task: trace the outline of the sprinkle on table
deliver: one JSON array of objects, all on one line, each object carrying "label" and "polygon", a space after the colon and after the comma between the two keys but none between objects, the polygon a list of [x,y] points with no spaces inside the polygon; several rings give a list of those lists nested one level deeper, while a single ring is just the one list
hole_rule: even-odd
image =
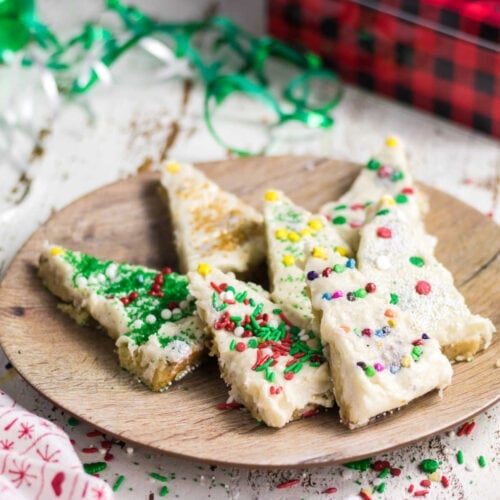
[{"label": "sprinkle on table", "polygon": [[83,464],[84,469],[87,474],[96,474],[106,469],[108,465],[104,462],[93,462],[95,463],[91,463]]},{"label": "sprinkle on table", "polygon": [[372,459],[370,458],[360,460],[343,464],[345,468],[346,467],[352,469],[361,471],[365,471],[372,467]]},{"label": "sprinkle on table", "polygon": [[425,459],[420,463],[420,467],[423,472],[427,473],[431,473],[435,472],[438,468],[439,464],[436,460],[432,459]]},{"label": "sprinkle on table", "polygon": [[463,464],[464,463],[464,459],[462,450],[458,450],[456,455],[457,461],[459,464]]},{"label": "sprinkle on table", "polygon": [[478,462],[481,468],[487,467],[486,466],[487,464],[485,459],[483,455],[480,455],[478,458]]},{"label": "sprinkle on table", "polygon": [[161,497],[163,497],[167,495],[169,491],[167,486],[164,485],[160,490],[159,495]]},{"label": "sprinkle on table", "polygon": [[287,481],[279,484],[277,487],[279,489],[284,489],[298,485],[300,482],[300,480],[299,479],[295,479],[293,480]]},{"label": "sprinkle on table", "polygon": [[157,473],[153,472],[154,473],[150,473],[149,476],[150,477],[157,480],[161,482],[167,482],[168,480],[168,478],[167,477]]},{"label": "sprinkle on table", "polygon": [[115,492],[119,490],[125,479],[125,476],[121,475],[120,475],[115,482],[112,488],[113,492]]}]

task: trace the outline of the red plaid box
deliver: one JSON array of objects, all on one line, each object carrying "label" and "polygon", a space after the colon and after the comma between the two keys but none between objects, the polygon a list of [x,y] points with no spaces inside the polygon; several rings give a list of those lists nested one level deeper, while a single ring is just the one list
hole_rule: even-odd
[{"label": "red plaid box", "polygon": [[317,53],[346,80],[427,110],[500,138],[500,1],[430,0],[269,0],[269,30],[272,35],[290,43],[304,46]]}]

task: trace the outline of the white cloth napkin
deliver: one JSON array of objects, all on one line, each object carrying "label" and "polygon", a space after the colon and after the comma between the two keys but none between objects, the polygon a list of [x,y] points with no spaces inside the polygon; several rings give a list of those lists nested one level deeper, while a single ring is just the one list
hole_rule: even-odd
[{"label": "white cloth napkin", "polygon": [[110,500],[114,498],[111,488],[103,480],[85,473],[82,465],[74,450],[69,438],[58,426],[29,412],[17,404],[4,392],[0,391],[0,498],[12,500],[64,500],[88,499]]}]

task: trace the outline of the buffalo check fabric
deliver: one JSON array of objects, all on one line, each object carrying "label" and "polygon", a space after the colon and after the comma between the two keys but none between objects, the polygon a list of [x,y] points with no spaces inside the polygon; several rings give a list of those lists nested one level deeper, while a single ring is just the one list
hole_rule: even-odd
[{"label": "buffalo check fabric", "polygon": [[74,450],[69,438],[58,426],[29,412],[17,404],[5,393],[0,390],[0,498],[12,500],[46,500],[50,499],[73,500],[111,500],[115,497],[110,487],[102,480],[86,473]]},{"label": "buffalo check fabric", "polygon": [[494,136],[500,137],[500,2],[452,0],[269,0],[269,30],[271,34],[290,43],[297,44],[317,53],[346,80]]}]

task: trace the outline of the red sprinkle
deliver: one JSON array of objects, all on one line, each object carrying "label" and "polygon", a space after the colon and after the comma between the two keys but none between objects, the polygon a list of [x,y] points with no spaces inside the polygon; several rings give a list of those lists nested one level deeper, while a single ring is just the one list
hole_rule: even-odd
[{"label": "red sprinkle", "polygon": [[372,293],[376,291],[377,287],[376,287],[375,283],[370,282],[366,284],[365,289],[368,293]]},{"label": "red sprinkle", "polygon": [[414,491],[414,486],[415,485],[411,484],[410,485],[408,488],[408,492],[411,493]]},{"label": "red sprinkle", "polygon": [[449,485],[449,481],[447,477],[446,476],[442,476],[441,479],[441,483],[443,487],[447,488]]},{"label": "red sprinkle", "polygon": [[99,452],[97,451],[99,450],[95,447],[88,447],[86,448],[81,449],[82,453],[90,454]]},{"label": "red sprinkle", "polygon": [[465,431],[465,435],[469,436],[473,431],[476,425],[475,422],[470,422],[467,427]]},{"label": "red sprinkle", "polygon": [[363,224],[362,222],[358,221],[353,221],[349,223],[349,226],[353,229],[360,228]]},{"label": "red sprinkle", "polygon": [[388,468],[390,468],[390,463],[387,461],[376,460],[372,465],[372,468],[376,471],[380,472]]},{"label": "red sprinkle", "polygon": [[414,189],[410,187],[406,187],[402,189],[402,193],[405,194],[414,194]]},{"label": "red sprinkle", "polygon": [[420,497],[425,496],[430,492],[427,490],[419,490],[414,492],[414,497]]},{"label": "red sprinkle", "polygon": [[362,330],[362,335],[364,335],[370,337],[371,337],[372,333],[372,330],[368,328],[366,328]]},{"label": "red sprinkle", "polygon": [[390,469],[390,473],[392,476],[396,476],[396,477],[400,475],[402,471],[398,468],[392,468]]},{"label": "red sprinkle", "polygon": [[392,230],[386,227],[379,227],[376,233],[378,237],[388,239],[392,237]]},{"label": "red sprinkle", "polygon": [[243,342],[238,342],[235,347],[235,348],[238,352],[242,352],[245,351],[246,347],[246,344]]},{"label": "red sprinkle", "polygon": [[101,442],[101,447],[105,449],[110,449],[112,446],[112,442],[108,440],[106,440]]},{"label": "red sprinkle", "polygon": [[132,301],[137,300],[137,299],[139,296],[138,292],[133,291],[133,292],[130,293],[128,297],[129,301]]},{"label": "red sprinkle", "polygon": [[221,410],[234,409],[238,409],[244,406],[239,403],[235,402],[232,403],[223,403],[216,405],[217,409]]},{"label": "red sprinkle", "polygon": [[293,372],[290,371],[290,372],[285,373],[284,378],[287,380],[291,380],[295,377],[294,376]]},{"label": "red sprinkle", "polygon": [[305,412],[305,413],[302,414],[302,418],[307,418],[315,415],[319,413],[319,409],[315,408]]},{"label": "red sprinkle", "polygon": [[425,479],[420,482],[421,487],[422,486],[428,488],[430,488],[432,483],[431,482],[429,479]]},{"label": "red sprinkle", "polygon": [[279,315],[280,319],[288,326],[292,326],[292,324],[291,322],[283,312],[282,311]]},{"label": "red sprinkle", "polygon": [[364,500],[371,500],[372,497],[365,492],[364,491],[360,491],[359,496]]},{"label": "red sprinkle", "polygon": [[299,478],[294,480],[292,480],[285,482],[282,483],[277,486],[278,489],[282,489],[291,487],[299,484],[300,482]]},{"label": "red sprinkle", "polygon": [[416,346],[420,346],[424,344],[422,339],[418,339],[414,341],[413,340],[412,345]]},{"label": "red sprinkle", "polygon": [[332,268],[330,267],[326,267],[322,272],[322,276],[324,277],[328,277],[331,273],[332,272]]},{"label": "red sprinkle", "polygon": [[110,453],[106,453],[104,457],[104,460],[107,461],[112,461],[114,459],[114,455]]},{"label": "red sprinkle", "polygon": [[354,203],[356,204],[352,204],[350,207],[351,210],[360,210],[364,209],[364,205],[361,203]]},{"label": "red sprinkle", "polygon": [[128,297],[123,297],[121,299],[120,297],[120,301],[126,306],[129,305],[130,301]]},{"label": "red sprinkle", "polygon": [[172,269],[169,267],[164,267],[161,272],[165,275],[168,274],[172,273]]},{"label": "red sprinkle", "polygon": [[468,423],[466,422],[461,426],[457,432],[457,436],[462,436],[465,432],[468,426]]},{"label": "red sprinkle", "polygon": [[96,437],[105,435],[100,431],[96,430],[92,431],[91,431],[86,434],[87,437]]},{"label": "red sprinkle", "polygon": [[332,487],[328,488],[322,493],[327,494],[332,494],[337,492],[338,491],[336,487]]},{"label": "red sprinkle", "polygon": [[417,293],[421,295],[428,295],[431,291],[431,286],[429,282],[421,280],[423,281],[418,281],[415,287]]}]

